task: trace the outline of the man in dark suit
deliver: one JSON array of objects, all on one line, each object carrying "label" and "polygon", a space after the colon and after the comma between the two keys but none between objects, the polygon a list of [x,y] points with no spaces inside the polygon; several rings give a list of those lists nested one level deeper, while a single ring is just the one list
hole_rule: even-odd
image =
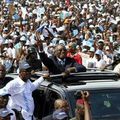
[{"label": "man in dark suit", "polygon": [[41,42],[40,49],[40,56],[41,60],[45,66],[49,69],[50,74],[60,74],[64,72],[66,73],[77,72],[85,72],[86,70],[86,69],[83,65],[79,64],[72,58],[67,57],[66,55],[67,51],[64,45],[60,45],[62,44],[56,46],[54,51],[54,55],[50,57],[49,57],[45,54],[43,50],[43,46]]}]

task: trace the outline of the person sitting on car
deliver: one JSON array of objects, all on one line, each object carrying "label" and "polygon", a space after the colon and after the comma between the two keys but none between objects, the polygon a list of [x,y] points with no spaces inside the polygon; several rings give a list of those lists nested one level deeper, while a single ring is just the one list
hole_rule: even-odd
[{"label": "person sitting on car", "polygon": [[69,118],[68,112],[69,110],[69,106],[67,101],[62,99],[56,99],[54,103],[54,107],[55,109],[52,114],[47,116],[41,119],[44,120],[68,120]]},{"label": "person sitting on car", "polygon": [[75,116],[76,117],[69,119],[72,120],[93,120],[91,118],[90,109],[88,101],[89,93],[88,91],[81,91],[81,98],[77,99],[76,103]]},{"label": "person sitting on car", "polygon": [[43,47],[42,42],[39,48],[40,48],[40,56],[41,60],[43,63],[48,69],[50,74],[60,74],[64,72],[64,73],[79,72],[84,72],[86,71],[86,67],[82,65],[77,63],[73,58],[67,57],[67,51],[64,45],[60,44],[55,47],[54,51],[54,55],[50,57],[47,56],[43,50]]}]

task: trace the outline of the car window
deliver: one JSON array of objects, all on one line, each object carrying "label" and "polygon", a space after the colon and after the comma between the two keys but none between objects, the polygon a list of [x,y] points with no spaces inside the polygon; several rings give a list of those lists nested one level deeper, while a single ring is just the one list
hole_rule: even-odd
[{"label": "car window", "polygon": [[40,89],[36,90],[33,92],[33,96],[35,104],[34,116],[39,119],[40,119],[51,114],[52,114],[52,113],[54,110],[54,103],[56,99],[61,98],[61,97],[60,93],[57,93],[57,92],[53,90],[48,88],[46,90],[45,86],[44,88],[41,87]]},{"label": "car window", "polygon": [[42,116],[46,116],[52,114],[52,113],[54,110],[54,104],[55,100],[61,98],[59,94],[55,91],[54,91],[51,89],[49,89],[46,93],[46,101],[44,107],[44,115]]},{"label": "car window", "polygon": [[91,93],[90,101],[91,103],[91,108],[92,114],[95,120],[101,119],[105,118],[104,119],[112,118],[111,119],[113,118],[114,119],[119,119],[120,115],[120,90],[105,90],[101,91],[98,91]]},{"label": "car window", "polygon": [[[109,120],[107,119],[114,120],[118,120],[120,117],[120,89],[111,89],[109,90],[95,90],[89,91],[90,93],[90,106],[92,114],[93,120]],[[71,107],[73,108],[73,114],[74,116],[75,102],[76,100],[74,94],[77,91],[72,91],[69,93],[69,97],[72,99],[70,99],[71,103]]]}]

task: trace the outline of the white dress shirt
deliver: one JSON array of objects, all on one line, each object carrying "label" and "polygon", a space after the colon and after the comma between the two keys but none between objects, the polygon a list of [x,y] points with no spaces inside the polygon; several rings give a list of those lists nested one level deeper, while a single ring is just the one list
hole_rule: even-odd
[{"label": "white dress shirt", "polygon": [[43,77],[41,77],[35,81],[33,82],[32,83],[29,79],[27,82],[24,82],[24,81],[19,78],[21,77],[18,77],[8,83],[4,88],[0,89],[0,94],[3,93],[3,94],[6,93],[10,94],[11,96],[7,107],[10,109],[18,109],[16,110],[21,111],[22,115],[25,120],[32,120],[32,117],[34,109],[34,103],[32,95],[32,92],[39,87],[42,81],[44,80]]}]

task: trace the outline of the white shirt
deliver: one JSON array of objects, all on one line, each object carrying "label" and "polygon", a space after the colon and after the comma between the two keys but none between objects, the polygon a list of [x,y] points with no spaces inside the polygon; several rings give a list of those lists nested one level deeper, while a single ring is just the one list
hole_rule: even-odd
[{"label": "white shirt", "polygon": [[14,59],[15,57],[16,59],[16,55],[15,48],[8,48],[7,51],[6,51],[8,56]]},{"label": "white shirt", "polygon": [[4,88],[0,89],[0,94],[2,93],[4,93],[2,94],[7,93],[11,95],[10,99],[8,103],[8,108],[11,109],[18,109],[16,110],[21,111],[22,115],[25,120],[32,120],[32,117],[34,109],[34,103],[32,95],[32,92],[39,87],[42,81],[44,80],[43,77],[41,77],[35,81],[33,82],[32,83],[29,79],[27,82],[24,82],[24,81],[19,78],[21,77],[18,77],[8,83]]},{"label": "white shirt", "polygon": [[120,63],[117,65],[116,65],[113,71],[119,74],[120,74]]},{"label": "white shirt", "polygon": [[90,57],[87,59],[87,63],[86,61],[87,66],[85,67],[90,68],[95,68],[95,64],[96,66],[95,62],[95,58],[93,57],[94,58]]},{"label": "white shirt", "polygon": [[107,64],[106,63],[103,59],[98,60],[100,61],[96,61],[96,68],[100,69],[104,69]]}]

